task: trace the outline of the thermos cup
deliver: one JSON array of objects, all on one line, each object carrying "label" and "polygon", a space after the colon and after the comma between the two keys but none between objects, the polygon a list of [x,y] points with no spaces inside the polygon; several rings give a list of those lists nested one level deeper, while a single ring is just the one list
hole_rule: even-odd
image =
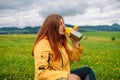
[{"label": "thermos cup", "polygon": [[83,35],[79,32],[77,31],[78,27],[79,26],[74,26],[73,28],[67,27],[65,27],[65,33],[69,36],[75,40],[79,41],[82,37]]}]

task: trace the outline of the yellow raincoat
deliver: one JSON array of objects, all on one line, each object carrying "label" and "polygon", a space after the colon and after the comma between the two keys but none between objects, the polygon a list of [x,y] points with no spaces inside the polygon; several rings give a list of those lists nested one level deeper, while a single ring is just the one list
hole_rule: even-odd
[{"label": "yellow raincoat", "polygon": [[72,51],[71,55],[68,56],[68,55],[65,50],[63,46],[61,45],[59,45],[59,47],[61,54],[62,58],[59,60],[55,61],[54,59],[55,55],[51,48],[48,40],[46,39],[48,38],[45,38],[41,40],[40,41],[36,46],[34,50],[35,70],[35,80],[67,80],[67,77],[69,73],[70,75],[70,71],[69,60],[75,61],[79,61],[80,58],[82,54],[83,48],[81,45],[79,48],[76,48],[74,45],[71,49],[70,45],[69,47]]}]

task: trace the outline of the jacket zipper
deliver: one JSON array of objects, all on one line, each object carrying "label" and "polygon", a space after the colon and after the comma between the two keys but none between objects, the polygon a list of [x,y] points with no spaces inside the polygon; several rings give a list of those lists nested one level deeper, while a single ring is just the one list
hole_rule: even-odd
[{"label": "jacket zipper", "polygon": [[61,54],[62,64],[62,69],[63,67],[63,58]]}]

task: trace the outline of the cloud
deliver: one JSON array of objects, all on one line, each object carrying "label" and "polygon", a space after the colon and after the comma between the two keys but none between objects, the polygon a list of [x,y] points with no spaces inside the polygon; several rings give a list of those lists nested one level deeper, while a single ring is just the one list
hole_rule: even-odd
[{"label": "cloud", "polygon": [[9,0],[5,1],[7,0],[1,0],[0,3],[0,10],[14,10],[23,9],[27,7],[27,8],[30,7],[33,1],[31,0],[11,0],[13,1]]},{"label": "cloud", "polygon": [[75,2],[74,0],[65,0],[67,1],[63,0],[60,1],[58,0],[53,1],[55,0],[45,0],[47,1],[43,0],[26,0],[28,1],[24,0],[11,0],[13,1],[9,0],[5,1],[6,0],[1,0],[0,3],[0,12],[7,11],[5,10],[11,11],[9,10],[13,11],[17,11],[30,10],[32,7],[32,9],[40,7],[41,9],[40,8],[39,13],[41,16],[45,16],[51,13],[59,13],[64,16],[74,15],[79,14],[84,14],[86,9],[87,9],[88,6],[86,2],[84,1],[86,0],[80,0],[79,2],[79,0]]},{"label": "cloud", "polygon": [[120,15],[119,17],[120,11],[120,0],[103,0],[105,1],[97,0],[61,0],[6,0],[1,0],[0,3],[0,26],[14,26],[23,27],[27,25],[41,25],[43,21],[46,16],[52,13],[57,13],[63,16],[66,22],[70,24],[84,25],[91,24],[91,25],[93,24],[97,25],[102,24],[109,24],[116,23],[114,22],[120,23]]},{"label": "cloud", "polygon": [[66,0],[68,1],[63,0],[59,1],[57,0],[51,3],[49,3],[49,2],[45,4],[45,7],[44,7],[39,11],[40,15],[44,16],[42,17],[46,16],[51,13],[58,13],[62,15],[63,16],[73,16],[79,14],[84,14],[87,8],[88,8],[88,4],[83,0],[79,1],[78,0],[76,4],[74,0]]}]

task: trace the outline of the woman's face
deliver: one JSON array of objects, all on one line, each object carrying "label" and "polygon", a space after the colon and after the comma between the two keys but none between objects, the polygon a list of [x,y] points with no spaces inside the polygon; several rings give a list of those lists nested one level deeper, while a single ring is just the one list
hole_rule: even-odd
[{"label": "woman's face", "polygon": [[61,17],[60,21],[59,32],[60,35],[64,35],[65,33],[65,25],[63,19]]}]

